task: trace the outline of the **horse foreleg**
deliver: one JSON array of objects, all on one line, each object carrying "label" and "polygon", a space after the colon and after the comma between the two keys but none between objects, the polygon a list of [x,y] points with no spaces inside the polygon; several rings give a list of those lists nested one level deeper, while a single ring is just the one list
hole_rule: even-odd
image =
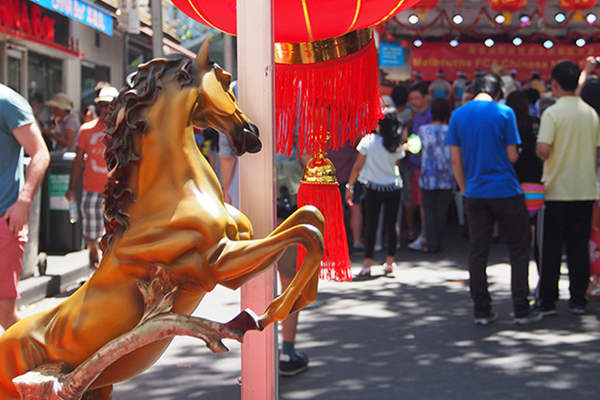
[{"label": "horse foreleg", "polygon": [[265,269],[290,245],[299,245],[305,247],[307,254],[302,265],[289,285],[280,296],[273,300],[265,312],[258,320],[260,327],[263,328],[271,323],[285,319],[292,309],[300,309],[294,305],[300,296],[300,304],[305,305],[311,302],[316,298],[318,281],[318,270],[323,254],[323,240],[321,231],[312,225],[301,224],[285,229],[280,229],[278,233],[263,239],[247,241],[229,241],[213,265],[217,280],[227,286],[232,287],[231,283],[235,282],[238,286]]},{"label": "horse foreleg", "polygon": [[[323,216],[317,208],[313,206],[308,205],[300,208],[279,224],[267,237],[271,237],[288,229],[297,225],[306,224],[314,226],[322,233],[324,232],[325,221]],[[229,279],[225,282],[221,282],[223,285],[234,289],[239,287],[248,280],[246,276],[241,276],[236,279]],[[279,259],[286,247],[284,247],[281,251],[273,254],[269,259],[265,260],[265,265],[270,265]],[[233,209],[239,214],[241,214],[237,209]]]}]

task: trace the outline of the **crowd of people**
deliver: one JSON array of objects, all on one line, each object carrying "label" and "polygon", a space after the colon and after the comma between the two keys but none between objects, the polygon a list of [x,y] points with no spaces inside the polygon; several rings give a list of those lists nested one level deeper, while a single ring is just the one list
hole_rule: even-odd
[{"label": "crowd of people", "polygon": [[[592,223],[592,211],[598,200],[597,166],[600,141],[599,105],[600,91],[596,58],[589,56],[582,71],[573,61],[557,62],[546,82],[536,70],[528,82],[522,84],[516,80],[515,70],[478,71],[471,83],[462,71],[453,83],[447,82],[443,71],[439,71],[435,81],[428,83],[416,72],[414,81],[397,84],[391,94],[391,101],[377,131],[362,138],[356,148],[357,156],[350,178],[345,184],[345,200],[351,208],[360,202],[364,208],[364,265],[358,276],[370,275],[381,206],[384,210],[382,235],[385,254],[384,273],[393,272],[398,234],[410,240],[407,248],[421,252],[433,253],[443,251],[442,235],[454,191],[458,212],[464,209],[470,245],[468,266],[475,324],[491,324],[498,316],[492,309],[486,271],[490,243],[501,233],[509,249],[515,324],[528,324],[557,313],[558,284],[563,246],[566,250],[570,284],[568,310],[575,315],[585,314],[588,286],[598,281],[596,271],[592,271],[591,284],[589,242]],[[528,287],[528,267],[531,256],[536,261],[540,278],[533,295]],[[353,251],[363,250],[351,231]]]}]

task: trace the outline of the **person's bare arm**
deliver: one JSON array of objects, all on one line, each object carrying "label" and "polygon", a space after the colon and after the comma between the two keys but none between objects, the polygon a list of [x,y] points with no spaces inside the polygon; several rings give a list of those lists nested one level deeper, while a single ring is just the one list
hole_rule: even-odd
[{"label": "person's bare arm", "polygon": [[220,161],[221,162],[220,167],[221,177],[225,202],[231,204],[232,201],[229,192],[234,177],[237,160],[237,157],[222,157]]},{"label": "person's bare arm", "polygon": [[51,134],[51,138],[64,147],[70,149],[73,145],[75,138],[75,131],[71,129],[65,129],[65,134],[63,138],[63,136],[59,136],[55,134]]},{"label": "person's bare arm", "polygon": [[586,59],[585,66],[580,74],[578,82],[578,86],[576,90],[576,95],[579,96],[581,95],[581,91],[585,83],[596,66],[596,58],[592,56],[588,56]]},{"label": "person's bare arm", "polygon": [[515,163],[518,160],[519,156],[518,152],[517,147],[516,145],[508,145],[510,146],[506,146],[506,151],[508,159],[511,163]]},{"label": "person's bare arm", "polygon": [[7,209],[5,216],[10,230],[16,235],[28,222],[30,206],[36,192],[41,184],[50,160],[50,156],[40,131],[36,123],[32,123],[14,129],[12,132],[16,139],[31,157],[31,161],[27,169],[25,182],[23,188],[19,194],[16,202]]},{"label": "person's bare arm", "polygon": [[85,151],[79,147],[77,147],[75,159],[73,161],[70,173],[70,177],[68,189],[64,196],[69,200],[74,199],[75,194],[75,190],[79,181],[81,176]]},{"label": "person's bare arm", "polygon": [[450,146],[451,153],[451,157],[452,165],[455,177],[456,180],[462,194],[464,195],[466,187],[465,188],[464,168],[462,158],[462,152],[460,146]]},{"label": "person's bare arm", "polygon": [[552,149],[552,145],[547,143],[539,142],[538,142],[536,146],[536,153],[540,159],[545,160],[547,160],[550,154]]},{"label": "person's bare arm", "polygon": [[353,196],[353,187],[358,178],[359,175],[364,165],[366,160],[366,156],[360,153],[359,153],[352,168],[348,183],[348,188],[352,188],[350,191],[347,187],[345,198],[346,202],[351,206],[353,205],[353,200],[352,202]]}]

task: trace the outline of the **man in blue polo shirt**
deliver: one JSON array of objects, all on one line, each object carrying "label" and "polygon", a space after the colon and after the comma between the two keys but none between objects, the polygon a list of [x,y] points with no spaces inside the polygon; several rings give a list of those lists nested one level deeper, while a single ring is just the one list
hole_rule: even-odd
[{"label": "man in blue polo shirt", "polygon": [[492,310],[490,295],[488,291],[486,268],[494,222],[498,220],[509,249],[511,266],[511,284],[515,324],[526,324],[540,320],[542,315],[530,314],[528,300],[529,289],[528,281],[529,247],[530,236],[527,213],[522,192],[512,164],[518,159],[517,146],[520,142],[514,111],[507,106],[497,103],[502,93],[502,81],[496,74],[488,73],[476,79],[474,83],[475,98],[454,112],[450,120],[446,143],[451,146],[452,165],[457,182],[466,200],[465,208],[467,213],[470,237],[469,267],[471,296],[474,304],[474,322],[478,325],[488,325],[498,317]]}]

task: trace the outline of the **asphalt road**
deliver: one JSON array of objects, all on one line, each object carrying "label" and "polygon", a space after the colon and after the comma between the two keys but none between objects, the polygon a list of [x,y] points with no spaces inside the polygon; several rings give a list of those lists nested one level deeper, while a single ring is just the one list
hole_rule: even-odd
[{"label": "asphalt road", "polygon": [[[445,252],[437,255],[425,255],[404,250],[398,252],[398,268],[392,276],[383,276],[380,267],[374,268],[374,276],[367,280],[342,283],[321,281],[318,300],[301,314],[296,347],[310,355],[310,369],[297,377],[280,379],[280,400],[443,399],[597,399],[600,355],[600,303],[590,304],[588,315],[577,317],[567,313],[568,283],[564,274],[561,281],[561,300],[558,305],[558,316],[548,318],[534,325],[519,328],[512,323],[508,264],[504,245],[498,243],[492,250],[488,271],[494,306],[501,318],[491,327],[473,326],[467,281],[465,240],[457,229],[450,229]],[[177,338],[159,361],[141,376],[116,386],[113,398],[117,400],[218,399],[240,399],[240,345],[226,340],[231,352],[215,356],[197,339]],[[239,292],[219,287],[201,303],[195,315],[226,322],[239,312]],[[61,299],[48,299],[22,309],[26,314],[57,303]],[[538,281],[533,262],[530,268],[531,288]],[[360,257],[353,261],[354,273],[360,269]]]}]

